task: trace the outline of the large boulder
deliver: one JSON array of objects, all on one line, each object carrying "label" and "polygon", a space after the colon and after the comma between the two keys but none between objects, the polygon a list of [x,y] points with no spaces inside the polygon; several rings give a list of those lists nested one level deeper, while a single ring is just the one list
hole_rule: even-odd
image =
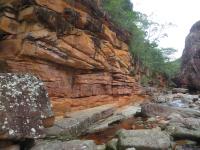
[{"label": "large boulder", "polygon": [[181,72],[179,78],[179,84],[182,84],[180,85],[185,86],[191,88],[191,89],[200,90],[200,40],[199,42],[200,36],[200,21],[197,21],[192,27],[189,34],[186,39],[185,44],[185,48],[183,52],[182,57]]},{"label": "large boulder", "polygon": [[6,73],[8,74],[0,74],[0,139],[11,139],[17,140],[27,138],[40,138],[44,136],[42,129],[46,126],[45,123],[49,118],[53,118],[53,114],[51,110],[50,102],[46,91],[44,87],[42,82],[36,77],[29,74],[12,74]]},{"label": "large boulder", "polygon": [[198,118],[183,118],[181,115],[177,114],[172,114],[168,117],[169,121],[169,124],[177,125],[178,123],[180,127],[181,126],[189,129],[200,129],[200,119]]},{"label": "large boulder", "polygon": [[171,125],[173,126],[167,126],[167,127],[166,131],[175,139],[183,140],[187,139],[196,141],[200,141],[200,129],[194,129],[194,130],[182,127],[175,125]]},{"label": "large boulder", "polygon": [[118,132],[119,141],[118,145],[120,150],[125,150],[128,148],[135,148],[138,150],[166,150],[170,148],[171,144],[169,135],[164,132],[159,131],[161,130],[156,129],[148,130],[143,129],[141,130],[122,130]]}]

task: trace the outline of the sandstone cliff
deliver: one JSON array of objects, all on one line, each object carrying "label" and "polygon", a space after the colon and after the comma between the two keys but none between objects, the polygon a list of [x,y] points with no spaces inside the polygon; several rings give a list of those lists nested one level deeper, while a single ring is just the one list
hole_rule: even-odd
[{"label": "sandstone cliff", "polygon": [[189,34],[186,39],[185,46],[185,48],[183,52],[182,59],[181,69],[181,73],[178,80],[180,85],[189,87],[191,89],[196,90],[200,90],[200,40],[199,42],[200,36],[200,21],[197,21],[192,27]]},{"label": "sandstone cliff", "polygon": [[128,51],[128,33],[115,27],[109,20],[99,6],[100,0],[75,0],[75,1],[61,0],[0,0],[0,7],[0,72],[14,72],[31,73],[40,77],[46,86],[53,105],[54,109],[56,115],[62,115],[69,111],[77,110],[122,100],[123,101],[129,101],[132,95],[137,91],[138,85],[136,81],[130,76],[131,64],[131,57]]}]

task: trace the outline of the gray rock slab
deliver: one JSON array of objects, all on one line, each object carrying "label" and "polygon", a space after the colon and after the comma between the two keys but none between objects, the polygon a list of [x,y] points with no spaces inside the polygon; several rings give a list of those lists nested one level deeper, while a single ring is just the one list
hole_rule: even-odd
[{"label": "gray rock slab", "polygon": [[124,116],[125,120],[127,118],[133,117],[136,113],[141,112],[141,107],[139,106],[127,106],[125,107],[117,112],[117,113],[115,114]]},{"label": "gray rock slab", "polygon": [[124,119],[124,116],[120,115],[116,115],[112,116],[104,120],[102,120],[96,123],[88,129],[87,133],[94,133],[100,131],[101,131],[108,128],[110,124],[111,125],[113,123],[120,121]]},{"label": "gray rock slab", "polygon": [[159,131],[161,130],[155,129],[151,129],[153,130],[122,130],[118,132],[119,141],[118,145],[120,150],[124,150],[128,148],[135,148],[138,150],[167,150],[169,149],[171,145],[170,136],[164,132]]},{"label": "gray rock slab", "polygon": [[190,129],[182,127],[176,124],[168,126],[167,127],[166,131],[173,137],[176,139],[185,139],[197,141],[200,141],[200,128],[198,129]]},{"label": "gray rock slab", "polygon": [[141,107],[139,106],[128,106],[121,108],[122,109],[116,111],[113,115],[103,120],[100,120],[100,121],[96,123],[92,126],[90,128],[87,132],[88,133],[92,133],[100,131],[107,128],[113,123],[129,118],[134,116],[136,113],[141,111]]},{"label": "gray rock slab", "polygon": [[200,118],[183,118],[181,115],[177,114],[173,114],[168,117],[169,121],[169,124],[178,124],[178,123],[182,125],[179,125],[189,129],[200,129]]},{"label": "gray rock slab", "polygon": [[47,136],[55,136],[66,135],[70,137],[73,137],[78,136],[87,131],[89,127],[91,127],[93,124],[102,119],[104,119],[112,115],[115,110],[116,109],[112,106],[114,105],[103,105],[105,106],[101,106],[77,112],[72,113],[67,115],[68,118],[65,118],[61,120],[56,121],[53,127],[46,129],[45,130],[45,134],[46,132]]},{"label": "gray rock slab", "polygon": [[95,141],[89,140],[83,141],[79,140],[75,140],[64,142],[59,141],[55,140],[57,141],[40,141],[35,144],[31,149],[32,150],[96,150],[97,148],[95,143],[93,142]]}]

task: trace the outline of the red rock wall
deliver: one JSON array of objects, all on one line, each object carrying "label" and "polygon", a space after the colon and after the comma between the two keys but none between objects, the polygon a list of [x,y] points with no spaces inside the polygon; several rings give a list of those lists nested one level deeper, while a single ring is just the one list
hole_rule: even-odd
[{"label": "red rock wall", "polygon": [[70,2],[66,0],[0,0],[1,7],[0,12],[0,72],[29,72],[41,77],[47,88],[56,112],[65,112],[108,103],[118,100],[122,97],[130,96],[134,94],[138,87],[138,85],[130,75],[129,71],[131,68],[131,57],[128,51],[127,40],[128,42],[128,34],[112,25],[106,17],[96,1],[90,0],[76,0]]}]

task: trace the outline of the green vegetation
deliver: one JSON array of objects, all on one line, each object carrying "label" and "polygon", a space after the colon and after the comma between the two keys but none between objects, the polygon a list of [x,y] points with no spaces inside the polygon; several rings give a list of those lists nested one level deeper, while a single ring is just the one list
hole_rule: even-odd
[{"label": "green vegetation", "polygon": [[[140,13],[133,10],[133,6],[130,0],[103,0],[103,6],[105,10],[110,15],[113,22],[120,27],[125,29],[129,31],[131,34],[131,38],[129,46],[134,59],[134,64],[138,61],[142,62],[142,65],[149,69],[151,73],[152,72],[150,76],[152,76],[158,73],[165,75],[167,78],[171,78],[175,76],[179,69],[179,60],[172,62],[171,63],[169,58],[176,50],[172,48],[160,48],[158,45],[159,40],[167,35],[162,31],[166,28],[172,25],[173,24],[161,25],[160,24],[150,21],[146,15]],[[148,82],[147,81],[149,77],[145,77],[144,82]]]},{"label": "green vegetation", "polygon": [[165,70],[166,76],[167,74],[170,79],[175,77],[175,75],[177,75],[180,69],[181,64],[181,60],[179,59],[174,60],[176,61],[170,61],[165,63]]}]

